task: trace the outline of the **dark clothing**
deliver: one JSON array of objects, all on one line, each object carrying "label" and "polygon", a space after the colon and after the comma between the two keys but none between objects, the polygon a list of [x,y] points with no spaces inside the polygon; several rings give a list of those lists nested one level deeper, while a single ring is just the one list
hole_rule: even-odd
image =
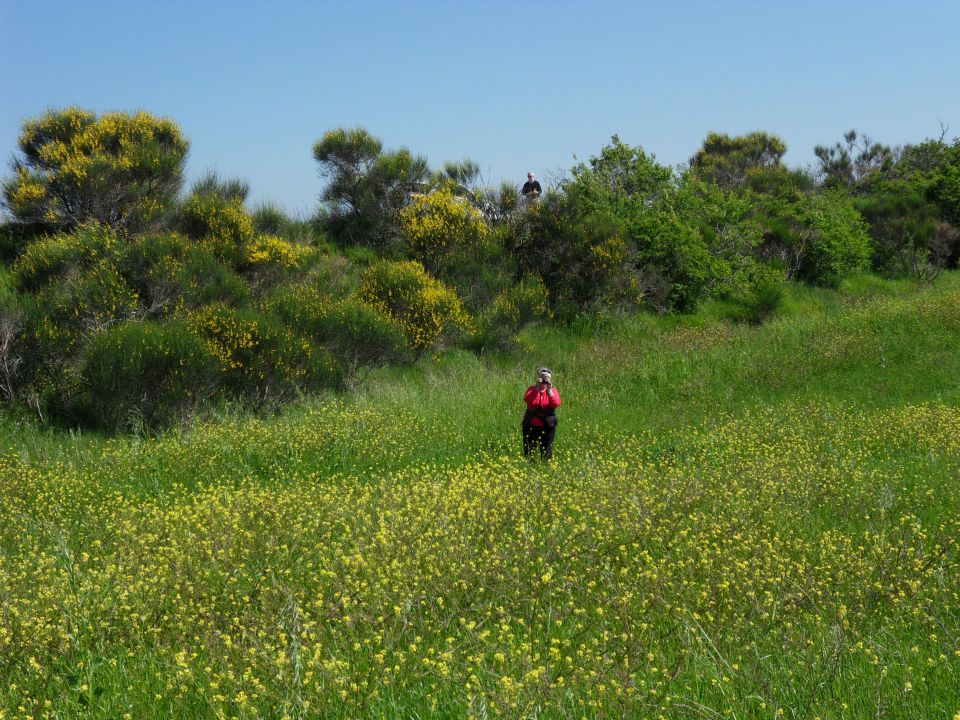
[{"label": "dark clothing", "polygon": [[532,194],[539,195],[543,192],[540,184],[537,180],[525,182],[522,189],[522,194],[525,196]]},{"label": "dark clothing", "polygon": [[540,457],[544,460],[550,460],[552,456],[552,446],[556,431],[556,425],[552,426],[535,426],[526,422],[526,417],[523,426],[523,449],[525,457],[531,458],[535,447],[539,446]]}]

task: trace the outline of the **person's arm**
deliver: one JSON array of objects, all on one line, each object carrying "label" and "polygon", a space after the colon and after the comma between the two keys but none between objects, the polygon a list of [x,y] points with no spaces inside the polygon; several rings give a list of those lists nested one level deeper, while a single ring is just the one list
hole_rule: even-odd
[{"label": "person's arm", "polygon": [[561,401],[559,393],[556,388],[552,387],[548,390],[548,400],[550,409],[556,409],[561,405]]},{"label": "person's arm", "polygon": [[525,391],[524,400],[528,408],[529,409],[534,409],[535,405],[534,405],[537,393],[537,389],[536,386],[530,386],[526,392]]}]

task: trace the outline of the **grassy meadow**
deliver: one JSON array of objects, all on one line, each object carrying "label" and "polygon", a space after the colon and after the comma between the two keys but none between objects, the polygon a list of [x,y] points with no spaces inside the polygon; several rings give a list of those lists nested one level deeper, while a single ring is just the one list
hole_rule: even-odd
[{"label": "grassy meadow", "polygon": [[[960,718],[960,274],[953,272],[927,287],[862,277],[833,292],[794,288],[779,315],[761,327],[731,324],[718,304],[694,316],[633,315],[597,327],[528,329],[514,355],[482,359],[459,351],[372,373],[350,393],[305,399],[268,417],[217,409],[188,427],[144,437],[53,431],[12,415],[0,421],[0,718],[728,718],[753,719]],[[538,365],[550,365],[563,399],[553,463],[526,463],[519,455],[522,396]]]}]

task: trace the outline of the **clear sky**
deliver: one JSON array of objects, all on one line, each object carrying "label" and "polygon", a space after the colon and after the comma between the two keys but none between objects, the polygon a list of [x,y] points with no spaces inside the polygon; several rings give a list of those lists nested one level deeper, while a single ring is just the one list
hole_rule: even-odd
[{"label": "clear sky", "polygon": [[48,109],[75,104],[98,112],[144,109],[176,120],[192,143],[187,178],[194,179],[208,170],[250,181],[253,202],[275,201],[302,218],[313,213],[322,185],[310,148],[327,128],[363,125],[391,148],[406,146],[436,165],[468,156],[479,163],[488,182],[523,181],[528,168],[546,178],[599,151],[614,133],[672,166],[687,161],[710,130],[736,134],[762,129],[779,134],[790,147],[786,160],[794,166],[812,163],[814,144],[832,144],[853,127],[888,145],[915,142],[940,134],[940,121],[949,126],[948,139],[960,134],[960,4],[957,0],[756,2],[496,2],[244,0],[0,0],[0,152],[5,160],[13,156],[21,122]]}]

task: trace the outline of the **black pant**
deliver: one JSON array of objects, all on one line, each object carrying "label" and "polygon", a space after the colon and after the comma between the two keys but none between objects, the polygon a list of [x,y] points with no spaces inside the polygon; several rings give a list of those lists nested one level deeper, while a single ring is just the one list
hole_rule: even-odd
[{"label": "black pant", "polygon": [[548,460],[552,458],[552,446],[556,431],[556,427],[540,426],[534,426],[525,420],[522,426],[523,432],[523,450],[525,457],[530,458],[535,447],[539,445],[540,455],[541,459]]}]

